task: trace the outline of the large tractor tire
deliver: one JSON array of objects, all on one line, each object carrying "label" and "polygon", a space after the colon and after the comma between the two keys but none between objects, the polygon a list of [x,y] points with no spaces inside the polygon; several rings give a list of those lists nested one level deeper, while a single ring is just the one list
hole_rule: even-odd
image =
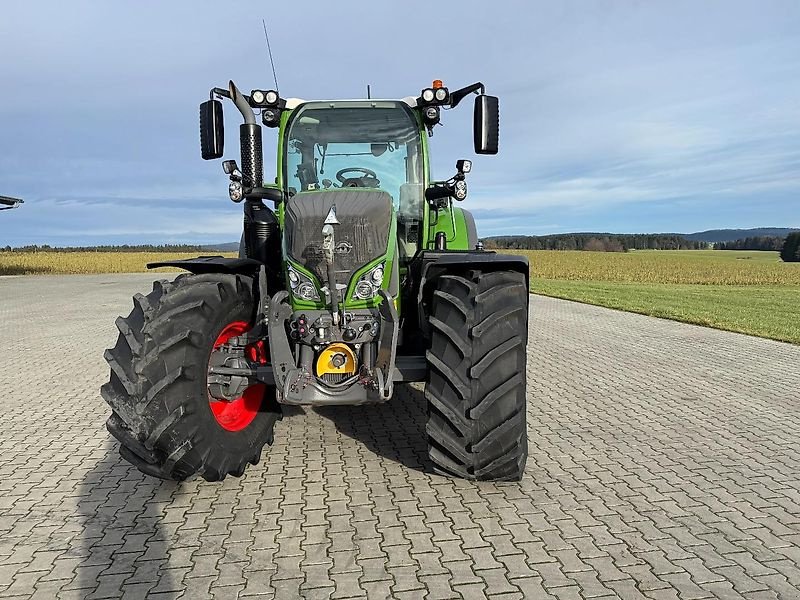
[{"label": "large tractor tire", "polygon": [[443,275],[437,281],[433,297],[430,319],[432,338],[427,354],[429,377],[425,392],[428,408],[427,434],[430,459],[439,473],[473,480],[517,481],[522,477],[527,457],[526,402],[526,360],[528,292],[523,274],[509,271],[487,272],[472,270],[463,275]]},{"label": "large tractor tire", "polygon": [[262,384],[250,385],[239,398],[230,402],[217,400],[209,394],[207,378],[211,352],[232,337],[243,334],[252,327],[257,305],[251,277],[224,274],[179,275],[174,282],[156,281],[150,294],[133,296],[134,308],[128,317],[116,319],[120,333],[116,345],[104,354],[111,368],[110,381],[101,388],[101,394],[113,410],[106,427],[120,443],[120,455],[146,474],[165,479],[183,480],[198,473],[210,481],[220,480],[229,474],[241,477],[248,463],[257,464],[265,443],[272,444],[274,424],[281,414],[272,388]]}]

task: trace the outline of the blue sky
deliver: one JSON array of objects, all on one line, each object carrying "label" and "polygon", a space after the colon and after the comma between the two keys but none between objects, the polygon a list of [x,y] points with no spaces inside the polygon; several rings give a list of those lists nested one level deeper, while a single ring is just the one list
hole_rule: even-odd
[{"label": "blue sky", "polygon": [[[800,3],[795,1],[613,2],[551,1],[458,3],[317,1],[304,3],[187,1],[121,3],[76,1],[7,4],[0,28],[0,193],[26,198],[23,208],[0,213],[0,245],[234,241],[239,236],[242,210],[227,199],[227,182],[219,163],[200,160],[196,109],[211,87],[234,79],[244,90],[271,85],[260,17],[267,17],[282,95],[311,99],[361,96],[369,82],[376,97],[412,96],[436,77],[455,88],[481,79],[501,100],[501,153],[493,158],[472,156],[470,105],[449,113],[433,139],[435,177],[448,178],[458,157],[475,160],[466,207],[475,212],[480,235],[600,231],[622,232],[693,231],[719,227],[800,226]],[[227,106],[228,158],[236,158],[236,112]],[[274,130],[265,130],[266,174],[274,177]]]}]

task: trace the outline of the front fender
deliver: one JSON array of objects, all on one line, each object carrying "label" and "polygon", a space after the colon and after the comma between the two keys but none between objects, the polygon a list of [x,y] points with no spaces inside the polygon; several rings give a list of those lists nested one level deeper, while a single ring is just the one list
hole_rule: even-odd
[{"label": "front fender", "polygon": [[261,263],[255,260],[247,258],[229,258],[221,256],[203,256],[195,258],[170,260],[148,263],[146,268],[151,269],[162,267],[175,267],[180,268],[195,274],[218,273],[247,275],[255,277],[258,273]]},{"label": "front fender", "polygon": [[442,275],[453,273],[462,274],[472,269],[476,269],[488,272],[493,271],[516,271],[525,275],[526,287],[529,287],[529,266],[527,257],[519,255],[510,255],[498,254],[492,251],[426,251],[421,253],[418,262],[419,270],[415,278],[417,282],[417,294],[418,320],[419,326],[426,337],[430,334],[430,327],[428,323],[428,313],[436,280]]}]

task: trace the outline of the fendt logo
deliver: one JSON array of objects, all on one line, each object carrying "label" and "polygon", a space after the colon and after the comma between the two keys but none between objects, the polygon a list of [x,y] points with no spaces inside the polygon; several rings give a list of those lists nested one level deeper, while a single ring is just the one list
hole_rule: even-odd
[{"label": "fendt logo", "polygon": [[342,241],[337,244],[334,249],[335,253],[340,254],[347,254],[351,253],[353,249],[353,245],[346,241]]}]

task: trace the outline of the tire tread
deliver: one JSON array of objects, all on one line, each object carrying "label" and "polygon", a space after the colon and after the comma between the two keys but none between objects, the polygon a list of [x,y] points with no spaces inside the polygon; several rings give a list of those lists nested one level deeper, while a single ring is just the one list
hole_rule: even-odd
[{"label": "tire tread", "polygon": [[429,366],[429,376],[425,394],[428,404],[428,423],[426,427],[430,459],[438,473],[475,480],[519,480],[524,472],[527,456],[526,403],[526,359],[528,295],[523,274],[517,272],[472,270],[462,274],[441,275],[434,292],[430,321],[432,328],[431,345],[426,354]]},{"label": "tire tread", "polygon": [[172,283],[164,280],[154,282],[152,291],[148,295],[136,294],[133,298],[133,309],[127,317],[117,319],[119,334],[116,345],[103,354],[111,369],[110,380],[101,387],[101,395],[113,411],[107,422],[108,431],[119,441],[121,456],[146,474],[164,479],[184,479],[198,473],[208,480],[222,480],[227,474],[242,475],[248,463],[257,463],[265,443],[272,443],[274,425],[280,415],[280,406],[265,399],[265,414],[256,416],[257,430],[248,435],[237,451],[222,442],[223,430],[215,424],[209,429],[210,409],[197,407],[208,398],[198,393],[197,365],[213,339],[213,332],[206,331],[216,315],[225,314],[235,306],[241,311],[248,309],[254,317],[255,304],[252,297],[253,279],[237,275],[217,274],[192,275],[181,274]]}]

